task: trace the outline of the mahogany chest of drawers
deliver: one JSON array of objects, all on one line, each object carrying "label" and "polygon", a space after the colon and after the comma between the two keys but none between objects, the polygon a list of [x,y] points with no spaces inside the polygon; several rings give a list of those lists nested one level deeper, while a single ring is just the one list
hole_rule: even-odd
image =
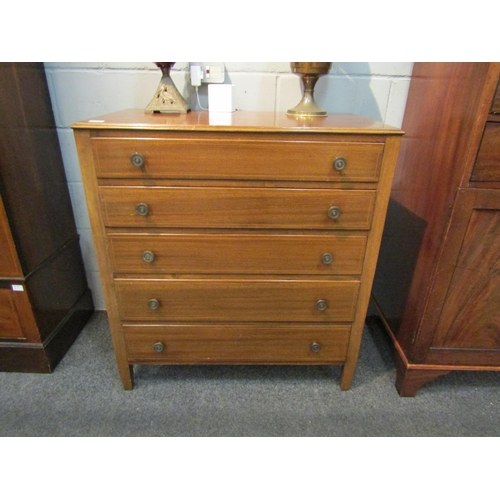
[{"label": "mahogany chest of drawers", "polygon": [[318,119],[298,120],[282,114],[239,111],[228,115],[229,124],[213,124],[209,112],[193,112],[186,115],[150,115],[141,110],[128,110],[73,125],[117,361],[124,388],[132,389],[133,364],[342,364],[341,388],[349,389],[354,375],[401,134],[400,130],[357,116],[332,116]]}]

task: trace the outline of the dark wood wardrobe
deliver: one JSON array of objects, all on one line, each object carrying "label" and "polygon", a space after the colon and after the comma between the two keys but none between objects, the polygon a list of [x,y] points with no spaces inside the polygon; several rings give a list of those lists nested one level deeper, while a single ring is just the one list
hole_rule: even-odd
[{"label": "dark wood wardrobe", "polygon": [[0,371],[51,372],[67,351],[91,315],[94,309],[91,293],[88,288],[53,115],[43,63],[0,63]]}]

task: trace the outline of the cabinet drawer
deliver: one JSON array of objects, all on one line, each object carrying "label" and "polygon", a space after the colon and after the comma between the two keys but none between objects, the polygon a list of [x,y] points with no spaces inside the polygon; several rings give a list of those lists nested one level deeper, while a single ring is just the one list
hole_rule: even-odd
[{"label": "cabinet drawer", "polygon": [[100,196],[105,225],[109,227],[132,227],[153,228],[160,227],[221,228],[292,228],[315,229],[369,229],[375,200],[375,191],[364,190],[246,188],[172,187],[100,187]]},{"label": "cabinet drawer", "polygon": [[500,123],[489,122],[486,126],[478,155],[471,178],[472,181],[500,181]]},{"label": "cabinet drawer", "polygon": [[305,363],[309,364],[336,363],[345,361],[351,326],[311,325],[219,325],[203,324],[201,325],[124,325],[123,329],[129,363],[229,363],[233,364],[270,363],[280,364],[293,363]]},{"label": "cabinet drawer", "polygon": [[494,98],[491,109],[491,113],[499,114],[500,112],[500,81],[499,81]]},{"label": "cabinet drawer", "polygon": [[283,281],[222,279],[218,280],[200,279],[174,280],[126,280],[116,279],[115,284],[120,306],[120,313],[123,320],[128,321],[225,321],[243,322],[249,321],[352,322],[360,281],[281,280]]},{"label": "cabinet drawer", "polygon": [[310,235],[224,234],[162,234],[155,235],[133,234],[110,234],[108,238],[114,272],[119,273],[203,273],[272,274],[337,274],[356,275],[361,273],[366,245],[366,236]]},{"label": "cabinet drawer", "polygon": [[22,277],[23,275],[17,255],[16,250],[11,231],[1,196],[0,197],[0,277],[3,278]]},{"label": "cabinet drawer", "polygon": [[[18,281],[14,282],[0,280],[0,338],[6,340],[26,340],[30,342],[40,342],[40,335],[38,327],[33,316],[33,312],[25,282]],[[16,289],[17,285],[18,291]]]},{"label": "cabinet drawer", "polygon": [[[195,139],[145,139],[95,138],[93,142],[98,177],[119,178],[154,178],[241,179],[333,181],[359,181],[370,182],[378,179],[384,144],[376,143],[362,143],[307,141],[216,139],[212,137]],[[131,156],[140,154],[138,162],[143,162],[142,166],[134,166]],[[335,161],[340,158],[345,159],[345,167],[342,163],[334,165]]]},{"label": "cabinet drawer", "polygon": [[18,296],[8,288],[6,284],[0,283],[0,309],[0,338],[17,338],[21,339],[25,337],[19,319],[19,315],[16,304]]}]

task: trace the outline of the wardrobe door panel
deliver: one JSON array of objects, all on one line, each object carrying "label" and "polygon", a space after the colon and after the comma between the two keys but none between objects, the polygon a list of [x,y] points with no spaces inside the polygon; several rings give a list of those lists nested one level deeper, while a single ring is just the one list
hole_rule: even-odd
[{"label": "wardrobe door panel", "polygon": [[[459,246],[455,244],[456,261],[434,338],[433,347],[456,349],[500,349],[500,192],[488,190],[467,190],[460,193],[455,214],[450,224],[462,238]],[[447,256],[447,248],[443,254]]]}]

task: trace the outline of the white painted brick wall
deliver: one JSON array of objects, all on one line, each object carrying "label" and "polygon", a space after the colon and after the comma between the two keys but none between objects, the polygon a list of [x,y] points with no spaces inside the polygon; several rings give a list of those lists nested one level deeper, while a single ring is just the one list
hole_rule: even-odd
[{"label": "white painted brick wall", "polygon": [[[71,126],[74,122],[127,108],[145,108],[156,90],[161,74],[154,63],[129,62],[125,63],[102,62],[70,63],[45,62],[45,67],[65,168],[85,265],[89,282],[97,309],[105,309],[100,280],[76,151]],[[333,63],[329,74],[320,78],[315,89],[315,98],[318,104],[330,113],[349,113],[360,114],[387,124],[400,127],[402,123],[413,63],[383,63],[347,62]],[[235,107],[242,110],[285,111],[299,103],[302,94],[300,78],[291,73],[289,62],[226,62],[226,83],[235,84]],[[199,109],[196,96],[188,81],[189,62],[177,63],[170,74],[180,92],[188,99],[193,109]],[[199,91],[201,105],[207,108],[207,88],[203,85]]]}]

